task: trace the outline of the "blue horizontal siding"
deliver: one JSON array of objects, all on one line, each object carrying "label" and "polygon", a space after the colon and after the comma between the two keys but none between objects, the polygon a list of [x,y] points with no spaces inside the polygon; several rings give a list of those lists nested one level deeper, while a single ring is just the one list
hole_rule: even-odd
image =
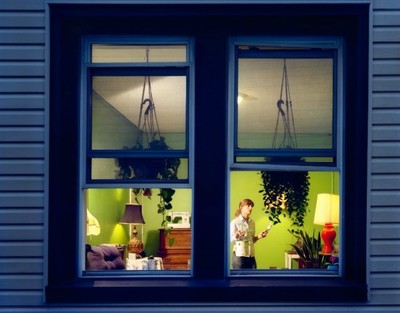
[{"label": "blue horizontal siding", "polygon": [[374,10],[372,40],[373,76],[372,86],[371,173],[371,202],[369,234],[371,238],[369,245],[371,260],[370,302],[365,304],[338,305],[322,304],[318,306],[278,304],[274,305],[232,306],[188,305],[184,307],[157,307],[155,303],[149,307],[125,307],[112,304],[100,307],[95,305],[90,306],[48,307],[43,303],[44,274],[42,270],[45,266],[44,192],[45,156],[44,136],[45,118],[45,66],[45,0],[0,0],[0,7],[0,275],[0,312],[137,312],[232,312],[245,310],[253,312],[292,312],[301,313],[310,311],[347,313],[368,312],[399,312],[400,304],[399,266],[400,248],[399,178],[400,170],[399,113],[400,103],[400,0],[372,0]]},{"label": "blue horizontal siding", "polygon": [[45,24],[45,17],[44,12],[40,11],[41,12],[6,12],[0,13],[0,27],[19,28],[44,28]]},{"label": "blue horizontal siding", "polygon": [[44,160],[20,160],[12,159],[2,160],[0,157],[0,173],[3,175],[43,175],[45,166],[44,165]]},{"label": "blue horizontal siding", "polygon": [[45,47],[42,45],[16,46],[18,45],[3,45],[0,50],[0,61],[6,61],[10,60],[14,61],[18,60],[27,61],[45,61]]}]

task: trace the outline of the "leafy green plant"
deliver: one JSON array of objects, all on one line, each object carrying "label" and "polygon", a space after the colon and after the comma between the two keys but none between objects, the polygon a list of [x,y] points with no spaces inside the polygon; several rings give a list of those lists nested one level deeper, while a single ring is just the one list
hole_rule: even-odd
[{"label": "leafy green plant", "polygon": [[[181,162],[179,158],[156,158],[118,158],[117,161],[119,167],[118,178],[121,179],[157,179],[166,180],[177,179],[178,169]],[[137,143],[136,145],[130,148],[124,146],[124,150],[148,150],[159,151],[168,150],[171,148],[165,143],[165,138],[161,136],[160,139],[155,139],[148,143],[148,148],[144,148],[143,145]]]},{"label": "leafy green plant", "polygon": [[168,225],[168,222],[171,222],[170,218],[166,215],[168,210],[169,212],[173,207],[171,203],[175,190],[170,188],[161,188],[159,193],[158,196],[160,197],[160,201],[158,205],[158,213],[163,215],[163,220],[161,226],[165,228],[166,229]]},{"label": "leafy green plant", "polygon": [[[118,176],[121,179],[133,179],[137,178],[142,179],[151,179],[170,180],[177,179],[178,169],[181,162],[179,158],[120,158],[117,160],[120,168]],[[158,205],[157,212],[162,215],[162,219],[161,226],[166,229],[168,225],[168,218],[165,213],[173,208],[171,203],[175,190],[168,188],[160,188],[158,195],[160,199]],[[160,139],[154,139],[148,144],[149,148],[146,150],[167,150],[171,148],[166,143],[164,137],[160,136]],[[134,188],[133,190],[136,201],[141,193],[144,196],[151,197],[151,190],[147,188]],[[144,149],[142,144],[137,143],[131,150],[142,150]],[[126,149],[130,148],[124,147]]]},{"label": "leafy green plant", "polygon": [[309,179],[309,175],[307,171],[261,171],[261,176],[263,189],[258,192],[263,193],[264,209],[269,219],[274,225],[280,223],[281,223],[281,217],[289,217],[292,222],[290,232],[293,234],[298,234],[300,229],[304,224],[304,220],[308,210]]},{"label": "leafy green plant", "polygon": [[325,264],[325,260],[326,256],[321,255],[320,252],[322,248],[321,243],[320,233],[318,232],[316,239],[314,236],[314,230],[312,236],[311,236],[306,232],[300,229],[299,234],[302,245],[299,247],[298,245],[292,244],[291,245],[296,252],[304,263],[306,267],[313,268],[321,268]]}]

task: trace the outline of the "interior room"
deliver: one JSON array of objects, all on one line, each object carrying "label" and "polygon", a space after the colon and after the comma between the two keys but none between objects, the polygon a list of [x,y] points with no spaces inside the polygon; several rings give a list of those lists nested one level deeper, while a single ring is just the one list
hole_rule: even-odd
[{"label": "interior room", "polygon": [[[217,231],[229,231],[229,221],[233,219],[240,200],[247,198],[255,202],[251,217],[255,222],[257,232],[272,224],[266,238],[255,245],[257,268],[261,270],[303,268],[296,247],[305,240],[301,236],[300,230],[317,239],[327,220],[317,221],[316,215],[317,199],[320,194],[339,195],[340,179],[338,169],[332,166],[319,170],[311,165],[326,163],[332,165],[336,146],[334,91],[334,64],[332,54],[322,51],[290,49],[292,58],[286,59],[287,51],[280,51],[281,55],[270,57],[271,51],[276,54],[276,49],[241,46],[238,51],[238,70],[235,132],[235,153],[250,151],[247,155],[234,157],[236,162],[264,163],[269,158],[252,156],[251,151],[278,149],[293,152],[296,148],[326,151],[330,154],[302,159],[309,164],[306,195],[303,219],[299,225],[290,218],[290,209],[283,200],[279,207],[279,217],[271,218],[271,209],[264,201],[262,176],[259,170],[231,170],[229,178],[230,184],[228,208],[216,208],[227,211],[227,221]],[[192,198],[192,189],[180,186],[172,190],[171,198],[167,203],[162,195],[168,188],[144,188],[142,183],[141,187],[119,189],[109,188],[86,189],[84,210],[87,217],[87,247],[110,245],[118,247],[123,263],[117,268],[140,269],[149,269],[127,263],[130,259],[147,258],[159,262],[159,269],[190,270]],[[124,150],[143,148],[143,143],[146,139],[139,136],[156,134],[158,142],[168,142],[168,149],[176,151],[187,149],[189,127],[187,125],[189,83],[185,72],[171,72],[149,76],[134,72],[123,73],[116,71],[91,75],[91,152],[115,150],[122,155]],[[139,62],[130,58],[137,53],[141,63],[146,50],[146,62],[186,61],[185,46],[146,47],[142,46],[99,46],[94,51],[93,62]],[[132,179],[132,165],[125,171],[121,159],[96,157],[91,160],[91,180]],[[175,179],[187,179],[189,174],[188,158],[180,157],[176,174]],[[326,256],[338,255],[340,236],[337,218],[333,224],[336,234],[333,251],[327,251]],[[227,249],[232,256],[232,244],[226,241]],[[151,119],[142,113],[143,108],[152,115]],[[284,119],[283,130],[279,128],[280,117]],[[109,55],[118,55],[117,60],[110,60]],[[137,215],[128,219],[125,214]],[[128,209],[137,210],[129,214]],[[131,243],[134,237],[136,244]]]},{"label": "interior room", "polygon": [[[98,235],[91,234],[86,237],[86,243],[95,246],[104,244],[123,245],[125,250],[130,238],[129,225],[120,223],[122,217],[124,213],[126,203],[130,201],[130,189],[88,189],[87,194],[87,209],[97,220],[99,228]],[[288,264],[285,264],[285,252],[292,251],[291,244],[297,243],[297,237],[289,232],[292,223],[289,217],[281,218],[281,223],[273,225],[266,238],[255,245],[258,269],[286,269]],[[265,211],[261,192],[262,184],[260,173],[255,171],[247,171],[245,172],[231,172],[230,208],[227,208],[231,220],[233,218],[239,202],[244,198],[251,198],[255,204],[251,216],[256,224],[256,230],[260,231],[271,223]],[[151,256],[158,257],[160,252],[160,230],[162,226],[163,216],[158,213],[159,195],[159,189],[154,188],[150,197],[141,195],[142,213],[145,224],[138,226],[138,235],[143,242],[144,250],[147,257]],[[338,194],[338,174],[333,172],[309,172],[310,184],[308,212],[305,218],[304,230],[311,234],[317,234],[323,229],[323,225],[314,224],[314,218],[317,199],[317,195],[323,193],[331,193]],[[191,214],[192,195],[189,189],[176,189],[172,202],[173,208],[169,213],[184,212]],[[339,227],[335,227],[337,234],[335,241],[335,248],[338,249],[340,238]],[[291,260],[290,268],[298,269],[298,260]],[[221,225],[220,231],[229,231],[228,221],[226,225]],[[176,227],[182,227],[182,220],[178,219]],[[126,259],[128,252],[124,250]],[[168,223],[167,227],[172,224]]]}]

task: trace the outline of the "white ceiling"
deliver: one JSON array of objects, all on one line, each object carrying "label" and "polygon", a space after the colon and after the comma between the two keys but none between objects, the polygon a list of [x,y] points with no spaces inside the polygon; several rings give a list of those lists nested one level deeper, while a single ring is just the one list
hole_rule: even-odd
[{"label": "white ceiling", "polygon": [[[287,59],[287,72],[289,80],[289,88],[292,102],[296,128],[297,133],[331,133],[332,107],[332,62],[328,59]],[[283,68],[283,59],[247,59],[240,62],[239,94],[242,98],[238,106],[239,118],[239,130],[243,132],[274,132],[278,110],[276,104],[280,97]],[[153,96],[161,132],[178,132],[184,130],[185,124],[185,108],[186,90],[184,77],[151,77]],[[95,77],[93,82],[94,90],[117,110],[133,123],[137,125],[140,106],[143,89],[143,77],[113,77]]]}]

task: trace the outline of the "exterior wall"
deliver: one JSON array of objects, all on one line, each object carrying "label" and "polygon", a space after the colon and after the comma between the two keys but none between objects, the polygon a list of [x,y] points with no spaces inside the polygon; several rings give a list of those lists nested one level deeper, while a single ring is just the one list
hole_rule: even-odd
[{"label": "exterior wall", "polygon": [[372,97],[371,102],[372,106],[371,113],[371,140],[370,209],[370,273],[371,303],[378,305],[387,304],[400,305],[400,152],[400,1],[392,0],[374,0],[373,5],[372,58]]},{"label": "exterior wall", "polygon": [[[112,310],[117,312],[156,311],[160,312],[173,311],[229,312],[245,309],[226,305],[211,307],[205,304],[173,308],[158,308],[153,304],[146,308],[113,305],[112,308],[91,306],[79,307],[69,306],[64,308],[45,305],[44,300],[44,288],[46,284],[46,199],[45,195],[46,173],[46,142],[45,43],[45,0],[0,0],[0,265],[0,312],[108,312]],[[371,0],[373,10],[372,15],[371,45],[372,57],[371,69],[370,134],[370,164],[369,185],[370,190],[369,209],[370,222],[369,226],[370,274],[370,303],[346,305],[319,305],[317,309],[323,312],[398,312],[400,308],[400,0]],[[252,312],[309,312],[311,306],[281,305],[245,307]]]}]

